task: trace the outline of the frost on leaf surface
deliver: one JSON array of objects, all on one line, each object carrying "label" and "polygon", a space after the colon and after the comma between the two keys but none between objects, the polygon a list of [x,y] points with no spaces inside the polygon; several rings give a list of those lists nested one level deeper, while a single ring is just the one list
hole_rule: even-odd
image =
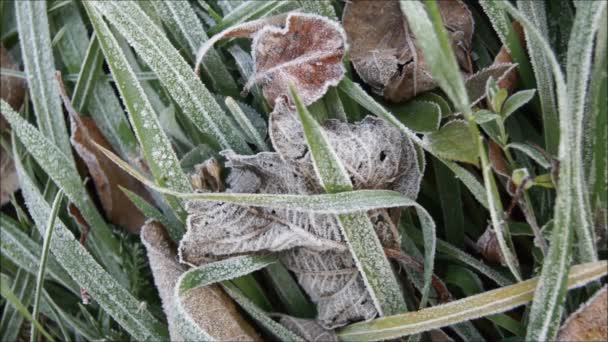
[{"label": "frost on leaf surface", "polygon": [[[435,88],[437,84],[427,69],[422,53],[416,46],[416,38],[410,31],[405,17],[401,11],[398,0],[379,1],[361,0],[347,1],[343,15],[343,23],[351,49],[350,54],[353,65],[360,77],[377,93],[394,102],[404,101],[422,92]],[[473,17],[466,5],[459,0],[438,1],[439,9],[457,60],[463,72],[471,73],[470,52],[474,25]]]},{"label": "frost on leaf surface", "polygon": [[346,35],[340,25],[333,21],[321,16],[301,13],[291,13],[286,16],[280,15],[253,21],[234,26],[218,34],[208,41],[200,48],[197,58],[197,67],[213,44],[220,39],[239,37],[253,37],[252,51],[255,64],[254,74],[247,83],[246,89],[250,88],[255,84],[260,84],[263,89],[263,96],[273,108],[276,100],[280,97],[286,96],[289,92],[288,87],[291,82],[294,86],[306,105],[310,105],[325,94],[329,86],[336,86],[344,75],[345,71],[342,61],[346,48]]},{"label": "frost on leaf surface", "polygon": [[146,248],[156,287],[160,295],[164,311],[167,317],[171,341],[183,341],[183,330],[177,300],[181,301],[182,310],[194,324],[214,338],[227,341],[246,340],[254,340],[259,339],[252,327],[241,317],[231,299],[216,285],[198,287],[189,291],[183,296],[179,298],[175,295],[174,289],[179,278],[186,269],[178,263],[175,246],[162,225],[153,221],[149,221],[141,228],[141,238]]},{"label": "frost on leaf surface", "polygon": [[[181,242],[179,251],[182,262],[197,265],[235,255],[253,252],[278,252],[285,266],[294,273],[303,288],[318,307],[318,322],[324,329],[332,329],[356,320],[366,320],[375,317],[377,313],[344,239],[336,215],[302,212],[289,208],[247,207],[233,204],[194,200],[187,203],[189,229]],[[355,189],[394,189],[413,199],[417,194],[421,177],[414,148],[409,140],[396,129],[380,119],[369,117],[354,125],[328,119],[323,128],[352,179]],[[229,151],[224,153],[231,171],[227,179],[227,192],[243,193],[292,194],[323,194],[323,189],[316,177],[311,158],[294,110],[281,99],[271,115],[271,136],[276,152],[266,152],[251,156],[241,156]],[[396,227],[399,213],[383,209],[367,212],[383,246],[397,248],[399,239]]]}]

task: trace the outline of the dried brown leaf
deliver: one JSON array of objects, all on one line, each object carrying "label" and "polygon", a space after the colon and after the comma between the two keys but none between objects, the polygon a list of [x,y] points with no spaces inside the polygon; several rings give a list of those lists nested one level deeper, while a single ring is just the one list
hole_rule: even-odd
[{"label": "dried brown leaf", "polygon": [[[0,207],[9,202],[11,194],[19,189],[19,184],[14,164],[10,152],[5,150],[3,145],[0,149]],[[18,110],[21,106],[23,102],[25,91],[25,82],[20,78],[4,75],[0,77],[0,95],[3,100],[10,104],[13,108]],[[4,69],[19,70],[19,66],[13,62],[7,50],[0,43],[0,67]],[[9,126],[3,116],[0,116],[0,133],[6,142],[10,142],[10,137],[7,132]]]},{"label": "dried brown leaf", "polygon": [[[507,89],[510,94],[516,89],[519,79],[517,72],[517,70],[513,69],[507,73],[503,79],[498,81],[498,86],[501,88]],[[500,50],[498,54],[496,55],[493,63],[494,65],[498,64],[511,63],[513,62],[512,58],[509,53],[507,48],[504,44]],[[518,35],[519,41],[521,45],[525,48],[526,44],[525,35],[524,31],[521,25],[515,20],[512,24],[515,31]]]},{"label": "dried brown leaf", "polygon": [[255,84],[261,84],[264,96],[270,106],[274,107],[276,99],[289,96],[289,84],[293,84],[306,106],[323,97],[329,86],[336,86],[342,78],[345,72],[342,61],[346,48],[346,36],[342,28],[335,22],[324,17],[311,14],[293,12],[288,14],[250,22],[232,27],[216,35],[201,47],[197,61],[197,66],[211,46],[218,40],[233,37],[253,37],[252,49],[255,68],[254,74],[245,86],[246,90]]},{"label": "dried brown leaf", "polygon": [[487,227],[485,232],[481,235],[476,244],[484,258],[489,261],[498,264],[506,265],[505,260],[500,248],[496,234],[491,227]]},{"label": "dried brown leaf", "polygon": [[314,320],[297,318],[289,316],[283,315],[281,316],[280,323],[303,338],[307,341],[316,342],[338,342],[338,336],[331,330],[325,329]]},{"label": "dried brown leaf", "polygon": [[[347,1],[343,15],[343,23],[351,49],[350,56],[354,67],[361,78],[372,87],[373,91],[394,102],[404,101],[418,94],[436,87],[436,83],[428,71],[422,54],[415,44],[416,39],[410,30],[397,0],[382,1],[360,0]],[[464,3],[459,0],[439,1],[438,4],[441,15],[449,34],[451,43],[459,64],[464,73],[471,73],[470,50],[474,25],[473,17]]]},{"label": "dried brown leaf", "polygon": [[566,320],[562,326],[558,334],[557,339],[559,341],[608,341],[608,286],[606,285],[601,289]]},{"label": "dried brown leaf", "polygon": [[109,220],[113,223],[123,227],[132,233],[138,233],[146,219],[119,187],[126,188],[151,202],[151,198],[143,185],[114,163],[104,154],[95,147],[95,143],[107,149],[112,150],[110,145],[92,119],[88,117],[80,117],[71,115],[72,144],[78,154],[86,164],[93,181],[102,206]]},{"label": "dried brown leaf", "polygon": [[[318,307],[318,321],[324,328],[329,329],[344,325],[351,321],[370,319],[378,315],[343,238],[335,216],[300,212],[293,210],[243,206],[198,200],[187,202],[189,228],[180,245],[179,252],[183,262],[196,265],[227,256],[260,251],[280,252],[282,262],[297,276],[299,283]],[[359,123],[351,124],[330,120],[324,124],[324,130],[353,180],[356,189],[393,189],[416,198],[421,176],[413,146],[398,130],[379,119],[369,117]],[[224,153],[231,172],[227,179],[228,192],[287,194],[315,194],[324,192],[315,175],[311,160],[297,120],[292,110],[281,101],[270,117],[275,119],[271,124],[273,142],[278,153],[260,153],[254,156],[240,156],[230,152]],[[383,245],[398,248],[398,235],[395,224],[386,210],[374,210],[368,214]]]},{"label": "dried brown leaf", "polygon": [[[243,318],[238,312],[232,300],[216,285],[198,287],[189,291],[185,296],[181,298],[183,307],[198,325],[211,336],[221,341],[261,340],[254,330]],[[184,337],[180,333],[178,329],[179,324],[176,320],[178,316],[174,289],[179,277],[186,269],[177,262],[175,246],[162,225],[158,222],[150,221],[141,228],[141,239],[146,248],[150,265],[168,322],[171,341],[183,341]]]}]

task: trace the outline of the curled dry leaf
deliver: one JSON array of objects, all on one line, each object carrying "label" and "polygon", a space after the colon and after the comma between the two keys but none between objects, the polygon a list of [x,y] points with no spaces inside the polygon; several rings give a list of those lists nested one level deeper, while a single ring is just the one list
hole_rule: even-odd
[{"label": "curled dry leaf", "polygon": [[[410,30],[397,0],[380,1],[360,0],[347,1],[343,15],[343,23],[351,48],[350,55],[354,68],[362,79],[371,86],[373,91],[394,102],[404,101],[420,93],[435,88],[437,84],[430,75],[421,52],[416,46],[416,38]],[[472,72],[470,53],[474,24],[472,14],[461,0],[438,1],[440,12],[451,42],[453,50],[463,73],[468,74]]]},{"label": "curled dry leaf", "polygon": [[605,286],[601,289],[566,320],[559,332],[557,338],[558,341],[608,341],[608,286]]},{"label": "curled dry leaf", "polygon": [[[331,329],[355,320],[372,319],[377,313],[340,231],[335,215],[307,213],[292,210],[241,206],[232,204],[195,200],[187,203],[189,229],[181,242],[179,251],[182,262],[196,265],[210,261],[244,253],[267,251],[279,252],[283,263],[296,275],[299,283],[318,307],[318,321],[324,329]],[[416,197],[421,177],[417,163],[416,153],[410,141],[395,128],[380,119],[369,117],[359,123],[349,124],[329,119],[324,125],[324,130],[349,173],[356,189],[390,189],[399,191],[410,197]],[[316,177],[307,147],[293,109],[289,107],[281,100],[271,115],[271,136],[277,153],[260,153],[254,156],[240,156],[230,152],[223,153],[231,170],[227,180],[228,192],[243,193],[300,194],[316,194],[324,192]],[[368,214],[383,245],[398,248],[398,235],[395,224],[387,210],[374,210]]]},{"label": "curled dry leaf", "polygon": [[346,48],[346,36],[342,28],[335,22],[320,16],[293,12],[285,16],[278,16],[250,22],[232,27],[218,34],[208,41],[201,47],[197,60],[197,66],[213,43],[221,39],[236,37],[253,37],[252,49],[255,68],[253,76],[247,83],[246,90],[255,84],[261,84],[263,88],[263,94],[270,106],[274,107],[276,100],[280,97],[286,97],[289,92],[288,86],[291,82],[294,86],[306,105],[313,103],[324,95],[328,87],[337,85],[345,73],[342,61]]},{"label": "curled dry leaf", "polygon": [[[498,86],[501,88],[507,89],[510,94],[516,89],[519,79],[517,74],[517,70],[513,69],[508,72],[502,80],[498,80]],[[499,64],[512,63],[513,61],[511,56],[508,51],[507,47],[503,45],[500,50],[498,54],[496,55],[493,63],[494,65]],[[518,36],[520,44],[524,47],[526,46],[525,34],[523,29],[519,22],[515,21],[512,24],[513,27]]]},{"label": "curled dry leaf", "polygon": [[[258,336],[253,329],[240,315],[231,299],[216,285],[190,289],[185,298],[181,298],[183,307],[198,325],[211,336],[218,340],[232,341],[241,340],[260,340]],[[180,335],[179,324],[176,320],[178,316],[174,289],[179,277],[186,270],[177,261],[175,246],[162,225],[153,221],[145,223],[141,230],[141,239],[146,248],[155,283],[161,299],[163,308],[168,320],[170,336],[172,341],[183,341],[184,337]]]},{"label": "curled dry leaf", "polygon": [[[0,206],[9,203],[10,195],[19,189],[19,184],[14,164],[10,152],[5,150],[3,145],[0,149]],[[19,78],[5,75],[0,76],[0,91],[1,99],[7,102],[13,108],[17,110],[21,107],[24,98],[25,90],[25,85],[23,80]],[[0,66],[2,69],[19,70],[19,67],[12,60],[7,50],[0,43]],[[0,116],[0,133],[5,141],[10,142],[10,137],[7,133],[8,125],[4,117]]]},{"label": "curled dry leaf", "polygon": [[480,237],[476,243],[477,247],[478,247],[480,252],[486,260],[498,264],[506,265],[506,263],[498,242],[498,240],[495,231],[491,227],[487,227],[484,233]]}]

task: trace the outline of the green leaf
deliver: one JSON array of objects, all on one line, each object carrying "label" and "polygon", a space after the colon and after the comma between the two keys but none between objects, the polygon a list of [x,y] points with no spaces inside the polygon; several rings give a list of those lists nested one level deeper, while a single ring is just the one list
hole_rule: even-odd
[{"label": "green leaf", "polygon": [[158,76],[160,81],[185,114],[200,131],[213,137],[223,149],[232,149],[239,153],[249,153],[250,149],[245,142],[238,129],[234,127],[212,95],[201,82],[191,68],[184,60],[163,33],[135,2],[109,1],[90,1],[89,4],[94,7],[108,19],[127,40],[139,55],[151,68]]},{"label": "green leaf", "polygon": [[11,125],[12,129],[35,160],[75,205],[81,212],[84,218],[90,226],[95,228],[90,231],[95,239],[102,242],[105,250],[97,249],[96,254],[116,277],[121,273],[118,262],[114,257],[118,255],[119,243],[112,231],[105,222],[93,203],[80,179],[78,172],[63,151],[47,139],[34,127],[22,118],[2,99],[0,105],[0,111]]},{"label": "green leaf", "polygon": [[478,166],[477,143],[475,137],[472,135],[467,123],[461,120],[454,120],[447,123],[436,132],[426,135],[424,141],[434,153],[441,157],[446,159],[470,163]]},{"label": "green leaf", "polygon": [[[126,330],[136,339],[141,340],[153,339],[162,340],[167,338],[166,328],[151,315],[147,310],[139,308],[139,301],[135,298],[119,283],[99,265],[62,222],[56,220],[50,247],[57,260],[67,272],[81,287],[86,289],[105,311],[109,314]],[[14,159],[27,206],[41,234],[45,233],[42,228],[50,217],[51,209],[37,188],[33,180],[25,172],[19,159]]]},{"label": "green leaf", "polygon": [[288,270],[279,262],[268,265],[265,273],[273,289],[276,291],[278,298],[285,308],[286,311],[289,315],[301,318],[316,318],[316,307],[309,301],[307,297],[302,291],[298,284]]},{"label": "green leaf", "polygon": [[473,117],[474,117],[476,123],[481,124],[487,123],[501,118],[500,117],[499,115],[488,110],[482,109],[473,113]]},{"label": "green leaf", "polygon": [[[157,183],[161,186],[165,186],[178,191],[190,191],[191,187],[188,179],[182,171],[177,158],[169,140],[163,131],[157,116],[149,100],[135,76],[125,56],[116,39],[105,22],[95,9],[90,6],[89,1],[84,4],[111,71],[128,113],[131,122],[141,146],[144,156],[149,168]],[[180,219],[184,219],[185,213],[179,199],[169,196],[165,196],[166,201]],[[184,231],[168,231],[174,239],[179,237]]]},{"label": "green leaf", "polygon": [[268,1],[246,1],[240,4],[239,6],[223,17],[222,21],[211,27],[208,31],[209,36],[212,36],[222,31],[227,28],[243,22],[260,18],[267,14],[276,12],[286,7],[292,7],[294,3],[290,1],[284,1],[270,0]]},{"label": "green leaf", "polygon": [[463,247],[465,242],[464,223],[464,214],[461,206],[462,201],[459,181],[452,175],[448,168],[434,158],[432,162],[437,186],[439,199],[441,205],[443,221],[443,229],[446,240],[458,247]]},{"label": "green leaf", "polygon": [[[352,256],[362,276],[363,280],[376,308],[381,315],[389,315],[406,311],[407,309],[398,284],[385,253],[372,224],[364,211],[354,214],[338,216],[342,233],[349,247]],[[296,107],[298,114],[311,155],[315,172],[325,190],[330,193],[342,192],[352,190],[352,184],[348,174],[323,132],[319,123],[313,118],[299,98],[294,88],[290,87],[291,95]],[[423,296],[425,302],[428,290]]]},{"label": "green leaf", "polygon": [[407,127],[418,133],[430,133],[438,130],[442,114],[441,108],[437,103],[424,101],[412,100],[403,105],[391,106],[391,110],[400,121]]},{"label": "green leaf", "polygon": [[545,169],[551,168],[551,161],[537,149],[532,146],[528,144],[518,143],[509,143],[506,147],[522,152],[532,159]]},{"label": "green leaf", "polygon": [[[338,331],[339,338],[343,341],[372,341],[392,339],[435,329],[505,311],[524,304],[532,300],[534,291],[538,284],[538,277],[516,284],[468,297],[445,304],[409,313],[375,319],[371,321],[352,324]],[[606,274],[608,265],[607,261],[590,263],[573,266],[568,277],[568,289],[577,288]]]},{"label": "green leaf", "polygon": [[509,117],[513,113],[520,108],[530,101],[534,97],[536,90],[533,89],[529,90],[523,90],[518,92],[508,97],[503,106],[501,112],[502,117],[505,119]]},{"label": "green leaf", "polygon": [[[2,332],[2,339],[8,341],[17,341],[19,336],[18,336],[21,329],[24,317],[17,309],[17,308],[11,305],[5,305],[0,322],[0,332]],[[24,271],[19,269],[16,274],[11,290],[20,302],[27,308],[30,304],[33,295],[34,285],[34,278]],[[5,277],[5,274],[0,274],[0,276]],[[26,309],[27,314],[29,314]]]},{"label": "green leaf", "polygon": [[28,79],[29,97],[32,101],[38,125],[40,129],[50,142],[63,151],[67,162],[69,166],[75,166],[74,162],[59,95],[59,91],[55,82],[55,65],[52,52],[47,13],[47,6],[45,1],[17,1],[15,5],[15,15],[17,19],[21,49],[26,73]]},{"label": "green leaf", "polygon": [[179,222],[174,222],[170,218],[166,216],[151,204],[137,194],[125,188],[121,187],[120,188],[135,206],[145,217],[153,219],[161,223],[165,227],[170,227],[166,229],[169,231],[176,231],[185,230],[181,226]]},{"label": "green leaf", "polygon": [[426,92],[414,98],[414,100],[419,101],[424,101],[433,103],[437,104],[440,108],[441,112],[441,118],[445,118],[450,116],[453,114],[449,103],[441,96],[433,92]]},{"label": "green leaf", "polygon": [[259,133],[252,123],[235,100],[230,97],[226,97],[225,103],[228,108],[239,125],[243,131],[249,138],[250,140],[255,142],[260,152],[261,151],[269,151],[269,149],[263,138]]},{"label": "green leaf", "polygon": [[[59,191],[55,197],[51,209],[46,228],[44,228],[44,235],[42,248],[38,271],[37,273],[36,286],[34,296],[34,302],[31,316],[35,322],[37,321],[40,307],[41,294],[43,286],[49,249],[56,220],[63,196],[63,192]],[[31,326],[30,335],[30,341],[33,342],[36,340],[36,329],[41,330],[41,327],[35,324]],[[38,228],[42,233],[42,226]]]}]

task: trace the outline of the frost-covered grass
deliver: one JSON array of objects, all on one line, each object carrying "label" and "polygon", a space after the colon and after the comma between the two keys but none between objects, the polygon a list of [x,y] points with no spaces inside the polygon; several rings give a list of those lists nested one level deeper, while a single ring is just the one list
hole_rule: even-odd
[{"label": "frost-covered grass", "polygon": [[[248,1],[244,0],[198,0],[157,2],[0,0],[0,38],[19,70],[2,65],[2,81],[13,77],[25,81],[25,103],[14,106],[3,94],[0,111],[10,126],[0,133],[2,153],[12,158],[20,189],[0,212],[1,340],[164,340],[176,333],[210,340],[215,332],[205,330],[187,293],[212,283],[230,299],[262,339],[299,340],[303,335],[282,325],[287,314],[308,320],[293,320],[313,334],[318,298],[307,295],[302,275],[288,270],[279,252],[239,253],[201,266],[183,263],[170,291],[154,287],[162,286],[144,251],[151,247],[108,220],[91,180],[70,143],[70,116],[64,114],[55,71],[60,71],[76,111],[94,120],[113,152],[98,146],[115,168],[122,168],[149,188],[150,197],[125,189],[127,196],[147,219],[160,222],[177,245],[192,223],[185,208],[189,200],[244,206],[258,216],[265,207],[287,212],[290,225],[306,227],[301,218],[333,215],[344,240],[333,242],[352,257],[377,318],[364,322],[351,322],[327,335],[342,340],[381,340],[411,335],[427,341],[431,330],[440,329],[456,340],[554,340],[563,321],[605,283],[608,233],[607,222],[608,119],[606,48],[606,1],[546,1],[464,0],[476,21],[470,60],[475,71],[489,67],[503,45],[517,64],[517,80],[507,92],[495,79],[479,90],[487,98],[475,104],[456,59],[436,1],[398,1],[427,68],[439,87],[398,107],[385,101],[361,80],[345,55],[345,76],[320,99],[305,108],[296,89],[285,96],[295,102],[303,133],[301,139],[311,161],[310,177],[315,177],[322,190],[314,195],[225,192],[199,190],[202,176],[226,180],[228,166],[222,172],[192,167],[214,157],[223,165],[226,148],[243,155],[272,152],[277,144],[268,126],[272,109],[261,84],[277,80],[269,76],[241,94],[255,76],[250,41],[239,38],[217,42],[206,53],[198,75],[194,70],[198,48],[219,32],[242,23],[296,10],[340,21],[346,2],[335,0]],[[389,189],[356,189],[353,177],[323,126],[327,118],[355,123],[368,114],[386,120],[417,150],[416,172],[424,174],[417,199]],[[368,213],[385,209],[400,240],[397,246],[384,246]],[[309,287],[330,288],[332,274],[323,274],[322,281],[311,277]],[[476,243],[490,229],[492,243]],[[425,114],[414,118],[403,113],[414,108]],[[521,40],[513,21],[520,22],[524,35]],[[176,312],[167,312],[167,293]],[[185,260],[181,248],[174,262]]]}]

